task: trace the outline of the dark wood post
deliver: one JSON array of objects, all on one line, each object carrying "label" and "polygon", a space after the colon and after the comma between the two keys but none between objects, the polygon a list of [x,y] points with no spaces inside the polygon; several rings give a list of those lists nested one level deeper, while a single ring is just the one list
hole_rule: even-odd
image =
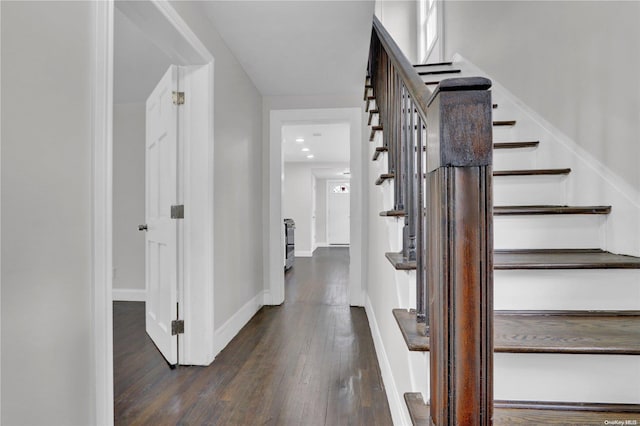
[{"label": "dark wood post", "polygon": [[490,81],[482,77],[443,80],[429,102],[427,114],[426,225],[428,230],[427,273],[429,296],[430,360],[431,370],[430,397],[431,423],[438,426],[453,425],[492,425],[493,402],[493,313],[492,170],[492,135]]}]

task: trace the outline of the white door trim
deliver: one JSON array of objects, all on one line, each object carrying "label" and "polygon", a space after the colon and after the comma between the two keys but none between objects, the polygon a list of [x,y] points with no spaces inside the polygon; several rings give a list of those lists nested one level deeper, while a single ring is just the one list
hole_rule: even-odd
[{"label": "white door trim", "polygon": [[[92,191],[93,195],[92,218],[92,274],[93,354],[95,390],[95,425],[113,425],[113,389],[112,266],[112,176],[113,172],[112,145],[114,1],[94,2],[93,42],[95,55],[92,66],[92,166]],[[207,103],[210,109],[205,131],[207,150],[204,163],[207,167],[207,184],[210,196],[206,201],[206,224],[197,231],[206,236],[207,259],[213,259],[213,99],[214,57],[167,0],[146,0],[135,2],[118,2],[118,8],[146,33],[150,35],[178,65],[208,65],[207,73],[210,87],[202,102]],[[201,359],[213,358],[213,337],[214,333],[213,314],[213,261],[208,261],[209,266],[202,271],[206,276],[206,281],[199,284],[185,285],[185,308],[191,312],[189,304],[194,295],[202,294],[198,308],[204,311],[200,313],[211,320],[201,326],[197,338],[192,338],[192,343],[200,342]],[[184,339],[187,347],[192,347],[186,333]]]},{"label": "white door trim", "polygon": [[350,258],[349,303],[353,306],[364,306],[364,280],[366,269],[364,251],[366,247],[364,241],[367,224],[363,208],[366,201],[366,189],[364,175],[367,171],[363,164],[363,158],[367,155],[368,145],[363,144],[363,111],[361,107],[357,108],[347,108],[305,109],[271,110],[269,118],[269,149],[265,153],[267,166],[263,172],[267,193],[264,198],[265,223],[268,227],[263,244],[265,264],[264,278],[265,286],[265,305],[278,305],[284,302],[284,277],[282,265],[284,264],[284,244],[282,232],[282,135],[281,130],[283,125],[299,122],[348,122],[350,126],[350,149],[351,191],[350,206],[351,213],[350,230],[351,242],[349,250]]},{"label": "white door trim", "polygon": [[110,425],[114,423],[113,410],[113,376],[112,279],[112,146],[113,72],[114,7],[113,1],[94,2],[94,61],[92,65],[92,84],[93,90],[92,109],[92,217],[92,250],[91,257],[92,269],[93,357],[95,376],[95,425]]}]

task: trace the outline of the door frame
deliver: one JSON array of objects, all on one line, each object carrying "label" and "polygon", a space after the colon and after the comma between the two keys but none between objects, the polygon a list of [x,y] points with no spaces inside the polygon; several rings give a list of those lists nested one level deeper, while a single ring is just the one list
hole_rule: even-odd
[{"label": "door frame", "polygon": [[[91,271],[93,352],[95,397],[94,416],[95,424],[110,425],[114,423],[113,364],[112,258],[112,187],[113,165],[112,153],[114,46],[114,0],[93,2],[94,58],[92,65],[92,190],[92,235]],[[187,362],[198,363],[210,363],[214,356],[213,256],[213,195],[214,186],[213,153],[214,57],[167,0],[146,0],[135,2],[119,2],[118,8],[160,46],[177,65],[204,65],[206,76],[199,76],[208,81],[209,90],[195,101],[207,108],[207,113],[188,114],[192,122],[197,122],[198,134],[186,134],[186,138],[200,138],[204,142],[192,156],[201,155],[199,165],[205,169],[206,182],[199,186],[195,185],[197,192],[208,191],[201,208],[207,211],[200,212],[201,227],[197,231],[201,238],[197,241],[190,240],[191,230],[187,224],[189,208],[185,209],[185,253],[197,243],[205,252],[198,273],[203,280],[184,280],[182,307],[187,314],[185,325],[194,316],[192,324],[199,323],[197,331],[185,326],[184,349],[180,349]],[[185,204],[190,202],[189,194],[185,193]],[[184,176],[189,182],[190,176],[188,170]]]},{"label": "door frame", "polygon": [[[351,180],[347,178],[343,179],[326,179],[327,184],[325,194],[325,204],[326,210],[325,214],[326,214],[325,218],[326,225],[325,230],[326,234],[325,239],[327,245],[331,245],[329,238],[329,205],[330,193],[329,184],[344,183],[349,183],[349,199],[351,199]],[[350,228],[349,231],[349,241],[351,241],[351,228],[350,224],[351,221],[349,216],[349,224]]]},{"label": "door frame", "polygon": [[366,123],[363,107],[323,108],[315,109],[301,103],[299,109],[273,109],[269,111],[268,120],[268,150],[264,150],[263,157],[263,183],[263,209],[266,227],[263,236],[265,305],[278,305],[283,303],[285,298],[283,266],[284,260],[284,242],[282,232],[282,196],[283,186],[282,125],[320,122],[327,123],[346,122],[350,124],[350,146],[351,194],[350,205],[351,217],[350,226],[349,303],[353,306],[364,306],[365,298],[366,256],[367,217],[363,210],[367,200],[366,174],[365,159],[368,155],[369,145],[364,143],[362,138]]}]

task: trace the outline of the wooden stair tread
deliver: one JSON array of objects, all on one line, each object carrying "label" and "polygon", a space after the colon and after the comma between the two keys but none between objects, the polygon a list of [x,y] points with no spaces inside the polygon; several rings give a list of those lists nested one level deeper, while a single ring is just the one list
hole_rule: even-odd
[{"label": "wooden stair tread", "polygon": [[387,211],[383,211],[379,213],[379,216],[386,217],[403,217],[406,215],[404,211],[402,210],[389,210]]},{"label": "wooden stair tread", "polygon": [[461,72],[461,70],[459,69],[445,69],[445,70],[425,71],[418,71],[419,76],[430,75],[453,74],[456,74]]},{"label": "wooden stair tread", "polygon": [[494,206],[493,211],[494,215],[546,215],[569,214],[609,214],[611,211],[611,206],[571,206],[549,205],[531,205],[529,206]]},{"label": "wooden stair tread", "polygon": [[389,260],[396,270],[415,270],[417,262],[415,260],[411,261],[405,259],[402,253],[388,252],[384,256]]},{"label": "wooden stair tread", "polygon": [[449,66],[453,65],[453,62],[439,62],[437,63],[418,64],[413,64],[413,67],[422,67],[441,66]]},{"label": "wooden stair tread", "polygon": [[571,172],[571,168],[558,168],[556,169],[532,169],[516,170],[512,170],[494,171],[492,176],[521,176],[544,175],[565,175]]},{"label": "wooden stair tread", "polygon": [[[512,353],[548,353],[640,355],[640,311],[494,311],[494,351]],[[403,309],[394,309],[393,314],[410,351],[429,351],[429,338],[424,332],[423,325],[417,323],[415,311]]]},{"label": "wooden stair tread", "polygon": [[383,146],[381,147],[376,147],[372,160],[375,161],[379,158],[380,154],[384,152],[388,152],[388,148]]},{"label": "wooden stair tread", "polygon": [[516,120],[499,120],[497,121],[493,121],[493,125],[496,126],[513,126],[516,124]]},{"label": "wooden stair tread", "polygon": [[615,254],[598,249],[527,249],[523,250],[494,250],[494,269],[502,270],[521,269],[640,269],[640,258],[632,256]]},{"label": "wooden stair tread", "polygon": [[539,145],[539,141],[527,141],[525,142],[498,142],[493,145],[494,149],[508,149],[529,148],[535,148]]},{"label": "wooden stair tread", "polygon": [[[495,400],[494,405],[493,425],[497,426],[518,425],[600,425],[616,420],[622,421],[640,419],[640,405],[636,404],[565,403],[561,402],[521,401],[507,401]],[[404,397],[412,422],[414,426],[429,426],[430,409],[429,404],[424,402],[421,393],[405,393]]]},{"label": "wooden stair tread", "polygon": [[376,132],[378,131],[382,131],[383,130],[383,126],[381,125],[377,125],[375,126],[371,126],[370,138],[369,139],[370,142],[374,141]]},{"label": "wooden stair tread", "polygon": [[375,183],[376,185],[380,185],[387,180],[392,179],[395,177],[394,173],[382,173],[378,178]]}]

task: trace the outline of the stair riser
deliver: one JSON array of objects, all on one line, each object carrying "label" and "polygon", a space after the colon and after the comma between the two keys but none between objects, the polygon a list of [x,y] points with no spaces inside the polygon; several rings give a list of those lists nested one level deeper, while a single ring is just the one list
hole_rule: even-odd
[{"label": "stair riser", "polygon": [[565,176],[501,176],[494,178],[494,205],[566,205]]},{"label": "stair riser", "polygon": [[536,169],[536,157],[535,148],[521,148],[517,149],[494,149],[493,154],[493,166],[494,170],[501,170],[532,169]]},{"label": "stair riser", "polygon": [[494,357],[494,398],[510,400],[625,403],[640,403],[640,356],[608,355],[540,354],[518,354],[496,353]]},{"label": "stair riser", "polygon": [[568,215],[499,216],[494,216],[494,248],[499,249],[555,248],[600,248],[604,242],[603,233],[604,215]]},{"label": "stair riser", "polygon": [[494,308],[498,310],[640,310],[640,270],[602,269],[589,269],[585,270],[494,270]]}]

